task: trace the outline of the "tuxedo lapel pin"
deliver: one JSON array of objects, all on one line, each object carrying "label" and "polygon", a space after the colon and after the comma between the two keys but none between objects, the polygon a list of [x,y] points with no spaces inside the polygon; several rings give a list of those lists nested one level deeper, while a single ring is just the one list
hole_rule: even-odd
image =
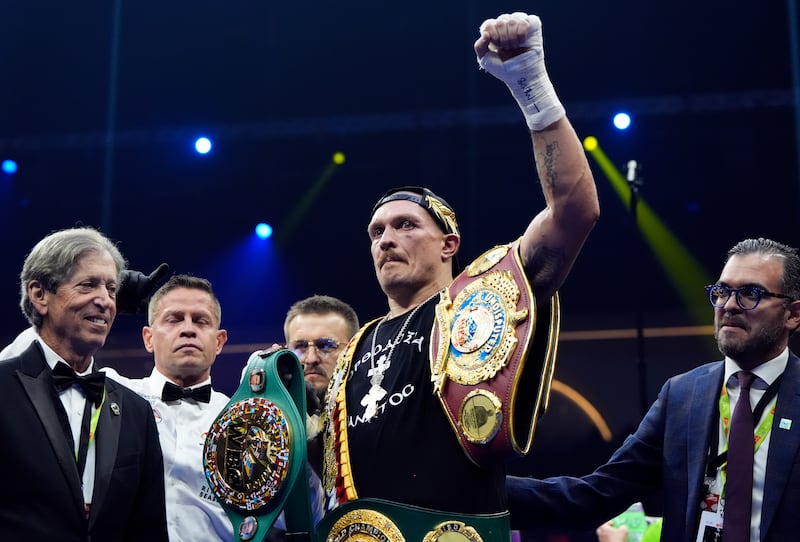
[{"label": "tuxedo lapel pin", "polygon": [[781,418],[779,424],[779,428],[785,430],[790,430],[792,424],[792,420],[784,418]]},{"label": "tuxedo lapel pin", "polygon": [[120,408],[117,403],[113,402],[110,405],[110,409],[115,416],[120,416],[121,412]]}]

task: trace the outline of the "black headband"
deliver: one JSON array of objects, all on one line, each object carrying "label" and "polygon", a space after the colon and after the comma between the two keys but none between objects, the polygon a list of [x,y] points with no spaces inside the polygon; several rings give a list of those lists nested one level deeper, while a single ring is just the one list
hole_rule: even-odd
[{"label": "black headband", "polygon": [[378,201],[373,207],[372,214],[381,206],[389,201],[404,200],[413,202],[424,208],[431,216],[444,233],[449,233],[460,235],[458,226],[453,208],[450,204],[427,188],[418,186],[406,186],[388,190]]},{"label": "black headband", "polygon": [[[388,190],[372,208],[372,216],[377,209],[387,202],[401,200],[410,201],[419,205],[425,209],[444,233],[460,235],[454,211],[451,205],[427,188],[418,186],[406,186]],[[455,254],[452,259],[452,273],[454,277],[461,271],[460,264]]]}]

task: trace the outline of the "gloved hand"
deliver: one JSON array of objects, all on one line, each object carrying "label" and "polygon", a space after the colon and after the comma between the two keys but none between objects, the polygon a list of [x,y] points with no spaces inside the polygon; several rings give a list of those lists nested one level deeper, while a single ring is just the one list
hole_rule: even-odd
[{"label": "gloved hand", "polygon": [[481,36],[474,45],[480,67],[506,83],[525,116],[528,125],[531,130],[542,130],[564,116],[566,111],[556,95],[545,68],[541,19],[537,16],[519,12],[503,14],[496,19],[488,19],[481,24],[480,31]]},{"label": "gloved hand", "polygon": [[121,313],[134,314],[141,314],[146,313],[149,298],[156,290],[161,280],[169,271],[169,267],[167,263],[162,263],[149,275],[145,275],[141,272],[127,269],[122,273],[120,285],[116,297],[117,310]]}]

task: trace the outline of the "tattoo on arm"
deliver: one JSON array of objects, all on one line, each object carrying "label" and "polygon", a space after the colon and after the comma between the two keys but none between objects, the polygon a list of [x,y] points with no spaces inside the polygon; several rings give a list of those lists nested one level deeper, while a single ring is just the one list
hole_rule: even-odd
[{"label": "tattoo on arm", "polygon": [[540,245],[532,248],[531,259],[527,262],[526,267],[537,298],[541,293],[545,293],[548,297],[556,292],[566,260],[563,248],[553,248]]},{"label": "tattoo on arm", "polygon": [[556,163],[561,154],[561,150],[558,141],[546,142],[543,152],[539,152],[539,159],[537,162],[539,165],[539,171],[541,178],[541,182],[548,187],[552,189],[555,185],[558,175],[556,171]]}]

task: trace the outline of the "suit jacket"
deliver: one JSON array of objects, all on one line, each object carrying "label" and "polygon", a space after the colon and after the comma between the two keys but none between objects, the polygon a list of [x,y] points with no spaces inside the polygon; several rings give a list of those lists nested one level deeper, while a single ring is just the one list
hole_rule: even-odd
[{"label": "suit jacket", "polygon": [[157,430],[150,405],[131,391],[110,379],[105,380],[106,398],[102,405],[96,432],[96,465],[93,498],[89,519],[85,517],[82,491],[66,413],[54,387],[51,373],[39,344],[35,342],[19,356],[0,362],[0,485],[0,540],[24,540],[56,542],[89,541],[103,542],[130,541],[167,541],[163,465]]},{"label": "suit jacket", "polygon": [[[514,477],[507,478],[512,525],[516,528],[558,526],[563,527],[594,528],[657,491],[663,489],[664,513],[661,541],[695,541],[699,519],[704,477],[712,431],[718,431],[718,400],[724,374],[724,361],[704,365],[668,380],[634,434],[628,437],[607,463],[583,478],[559,477],[542,480]],[[762,542],[795,540],[800,530],[800,359],[791,352],[779,389],[768,451],[760,529]],[[782,420],[793,421],[788,429],[778,427]]]}]

